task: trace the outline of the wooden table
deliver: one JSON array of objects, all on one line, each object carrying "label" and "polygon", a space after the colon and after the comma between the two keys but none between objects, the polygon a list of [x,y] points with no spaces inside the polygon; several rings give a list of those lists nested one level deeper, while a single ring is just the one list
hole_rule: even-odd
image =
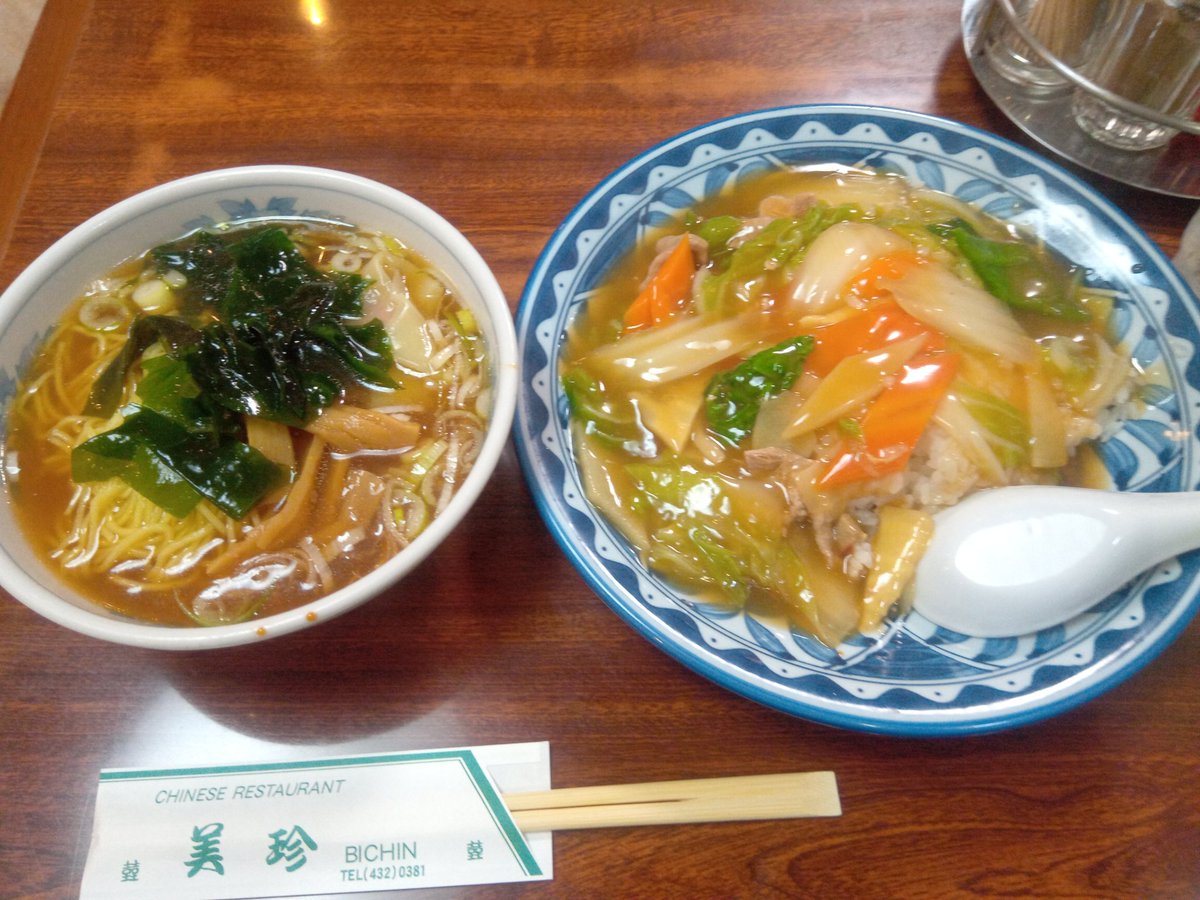
[{"label": "wooden table", "polygon": [[[1195,624],[1136,677],[1072,713],[1011,732],[960,739],[910,740],[857,734],[799,720],[744,700],[690,672],[634,633],[598,599],[556,546],[537,514],[511,449],[477,507],[448,543],[388,595],[317,629],[251,647],[191,655],[137,650],[76,636],[5,598],[0,613],[0,895],[54,897],[76,894],[87,851],[98,771],[103,767],[183,765],[534,740],[551,742],[556,786],[822,769],[836,770],[846,813],[834,819],[567,832],[556,836],[553,883],[463,890],[469,896],[943,897],[947,896],[1184,897],[1200,892],[1200,631]],[[544,242],[578,199],[622,161],[680,130],[738,111],[795,103],[835,101],[890,105],[947,116],[1026,142],[976,85],[960,44],[960,0],[747,0],[741,3],[512,0],[225,2],[190,0],[50,0],[0,130],[0,286],[69,228],[130,193],[185,174],[228,165],[275,162],[329,166],[377,179],[414,194],[459,225],[491,263],[513,306]],[[1195,204],[1122,187],[1084,173],[1171,254]]]}]

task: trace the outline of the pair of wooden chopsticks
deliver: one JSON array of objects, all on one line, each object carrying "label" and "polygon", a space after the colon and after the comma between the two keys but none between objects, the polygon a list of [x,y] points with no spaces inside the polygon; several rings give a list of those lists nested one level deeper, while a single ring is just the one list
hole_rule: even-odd
[{"label": "pair of wooden chopsticks", "polygon": [[841,815],[841,805],[833,771],[685,780],[637,784],[608,785],[508,794],[502,797],[519,828],[528,833],[589,828],[751,820]]}]

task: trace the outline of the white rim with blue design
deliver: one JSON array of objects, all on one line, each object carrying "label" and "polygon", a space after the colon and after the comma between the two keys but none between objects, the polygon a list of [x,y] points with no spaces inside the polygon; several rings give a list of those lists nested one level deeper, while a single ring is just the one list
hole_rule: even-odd
[{"label": "white rim with blue design", "polygon": [[909,111],[848,105],[817,105],[764,110],[709,123],[664,142],[619,168],[582,200],[550,239],[528,281],[517,312],[523,388],[516,415],[517,450],[541,513],[562,549],[599,595],[642,635],[693,670],[746,697],[802,718],[859,730],[908,735],[950,735],[991,731],[1036,721],[1070,709],[1116,685],[1151,660],[1186,626],[1199,608],[1200,552],[1159,565],[1067,624],[1012,639],[976,639],[946,631],[913,614],[892,623],[883,640],[855,637],[834,652],[805,635],[735,612],[698,604],[643,568],[630,544],[585,501],[570,444],[566,403],[558,378],[558,357],[565,328],[614,262],[646,232],[727,185],[772,169],[818,163],[869,166],[955,196],[1034,233],[1088,270],[1088,282],[1116,292],[1115,334],[1142,366],[1162,372],[1164,385],[1144,391],[1145,413],[1104,439],[1100,453],[1120,490],[1187,491],[1197,486],[1197,411],[1200,407],[1200,304],[1158,248],[1123,214],[1083,182],[1024,148],[968,126]]}]

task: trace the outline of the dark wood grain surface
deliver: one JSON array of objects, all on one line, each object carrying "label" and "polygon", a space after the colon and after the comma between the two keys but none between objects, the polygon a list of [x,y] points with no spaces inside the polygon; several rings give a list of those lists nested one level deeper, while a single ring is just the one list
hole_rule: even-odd
[{"label": "dark wood grain surface", "polygon": [[[851,733],[789,717],[733,695],[682,667],[622,624],[573,569],[542,524],[510,448],[476,508],[445,545],[399,586],[358,610],[307,632],[245,648],[194,654],[143,651],[94,641],[50,624],[5,596],[0,603],[0,896],[68,897],[77,894],[88,844],[98,771],[109,766],[183,765],[548,739],[556,786],[824,769],[837,772],[846,813],[837,819],[581,831],[556,835],[554,882],[429,893],[486,897],[1194,897],[1200,894],[1200,629],[1195,623],[1137,676],[1075,711],[1016,731],[958,739],[910,740]],[[335,167],[382,181],[419,197],[464,230],[491,263],[514,308],[532,264],[555,227],[592,186],[628,158],[678,131],[739,111],[796,103],[835,101],[895,106],[947,116],[1029,144],[976,86],[961,46],[959,0],[749,0],[740,3],[487,0],[433,2],[51,0],[0,128],[0,281],[3,286],[61,234],[120,198],[175,177],[222,166],[275,162]],[[1082,173],[1172,254],[1195,203],[1149,194]]]}]

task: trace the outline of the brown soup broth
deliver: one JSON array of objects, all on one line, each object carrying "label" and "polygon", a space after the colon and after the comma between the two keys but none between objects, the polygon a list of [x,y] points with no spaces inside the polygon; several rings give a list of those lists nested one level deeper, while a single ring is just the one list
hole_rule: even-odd
[{"label": "brown soup broth", "polygon": [[[486,425],[489,377],[483,338],[446,279],[417,254],[390,237],[324,222],[276,221],[315,267],[323,271],[357,272],[370,280],[363,296],[365,321],[375,317],[386,325],[398,352],[392,392],[349,387],[341,404],[405,422],[406,441],[396,446],[336,446],[323,436],[299,517],[275,535],[270,521],[286,509],[293,486],[277,487],[239,523],[205,501],[180,521],[158,508],[120,481],[77,484],[71,478],[71,447],[112,425],[80,414],[96,375],[121,348],[130,323],[139,312],[175,313],[174,291],[147,255],[117,265],[76,299],[25,372],[10,409],[6,443],[9,485],[17,520],[37,553],[76,591],[103,606],[131,618],[170,625],[216,624],[272,615],[321,597],[372,571],[413,540],[444,507],[470,469]],[[294,459],[289,480],[295,486],[315,436],[302,429],[286,429]],[[133,372],[125,401],[133,397]]]}]

